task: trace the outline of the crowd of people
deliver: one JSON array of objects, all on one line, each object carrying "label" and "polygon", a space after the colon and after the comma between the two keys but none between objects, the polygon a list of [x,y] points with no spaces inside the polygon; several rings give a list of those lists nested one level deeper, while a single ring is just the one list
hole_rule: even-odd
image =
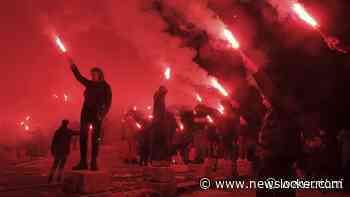
[{"label": "crowd of people", "polygon": [[[259,120],[246,119],[241,111],[239,103],[232,99],[226,98],[221,101],[222,110],[218,110],[201,103],[192,109],[183,109],[169,110],[166,104],[166,96],[169,90],[165,86],[161,86],[154,94],[153,113],[147,114],[134,108],[126,112],[122,119],[122,126],[123,138],[128,144],[127,163],[137,163],[142,166],[153,165],[170,165],[175,155],[180,155],[182,164],[202,164],[209,160],[222,161],[231,168],[224,176],[231,177],[238,176],[237,163],[238,158],[250,161],[252,168],[251,176],[261,179],[273,178],[293,179],[296,175],[309,178],[344,177],[346,182],[349,177],[349,171],[350,131],[345,129],[341,131],[336,142],[329,137],[327,131],[320,128],[317,124],[305,123],[305,114],[294,97],[287,95],[281,95],[276,87],[265,72],[254,67],[246,67],[250,74],[255,80],[259,88],[264,109]],[[81,128],[79,133],[68,129],[68,121],[64,120],[54,136],[52,150],[55,160],[50,176],[50,182],[56,168],[59,167],[59,180],[70,148],[70,138],[75,134],[80,135],[80,144],[81,160],[72,170],[84,170],[88,168],[86,153],[88,129],[93,130],[91,170],[98,170],[97,163],[98,148],[100,140],[100,126],[111,105],[111,89],[103,77],[102,71],[97,68],[91,70],[92,80],[87,79],[80,74],[74,62],[70,61],[72,70],[77,80],[86,87],[84,103],[81,118]],[[295,191],[257,190],[257,196],[295,196]],[[216,170],[217,162],[213,162],[212,170]]]}]

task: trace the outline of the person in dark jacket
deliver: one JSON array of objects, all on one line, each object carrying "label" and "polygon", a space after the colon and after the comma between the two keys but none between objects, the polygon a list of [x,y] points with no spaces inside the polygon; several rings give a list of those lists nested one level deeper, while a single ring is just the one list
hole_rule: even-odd
[{"label": "person in dark jacket", "polygon": [[148,166],[150,154],[150,135],[151,127],[147,125],[143,128],[143,129],[139,131],[138,142],[138,150],[140,158],[139,163],[140,166]]},{"label": "person in dark jacket", "polygon": [[[292,165],[297,161],[301,151],[301,128],[300,121],[301,111],[294,98],[289,95],[281,95],[267,74],[252,64],[247,64],[245,65],[256,81],[263,94],[272,106],[265,117],[262,128],[259,134],[259,145],[261,164],[258,174],[259,179],[275,178],[277,180],[292,180],[295,176],[295,172]],[[258,189],[256,193],[256,197],[295,197],[296,195],[295,191],[291,189],[275,189],[271,190],[267,189]]]},{"label": "person in dark jacket", "polygon": [[91,125],[92,127],[92,142],[91,165],[91,170],[95,171],[98,170],[97,161],[99,146],[100,142],[101,126],[103,120],[110,108],[112,100],[112,93],[110,85],[105,81],[103,71],[99,68],[96,67],[91,69],[91,80],[86,78],[81,75],[77,67],[73,61],[70,61],[71,65],[71,69],[76,79],[86,88],[84,94],[84,101],[81,113],[80,126],[80,154],[81,156],[79,164],[74,167],[73,166],[73,170],[84,170],[88,168],[87,161],[87,152],[88,132]]},{"label": "person in dark jacket", "polygon": [[166,107],[165,99],[168,91],[165,86],[161,86],[154,95],[153,114],[152,126],[151,143],[151,161],[168,161],[169,157],[170,150],[169,149],[171,141],[170,139],[170,125],[168,125],[168,121],[169,117]]},{"label": "person in dark jacket", "polygon": [[68,128],[69,121],[67,120],[63,120],[61,125],[56,131],[53,137],[52,143],[51,146],[51,152],[54,158],[54,162],[49,174],[49,176],[48,183],[52,182],[53,176],[54,178],[55,171],[59,168],[57,179],[58,182],[60,182],[62,177],[65,164],[68,156],[70,152],[70,145],[72,136],[78,134],[72,130]]}]

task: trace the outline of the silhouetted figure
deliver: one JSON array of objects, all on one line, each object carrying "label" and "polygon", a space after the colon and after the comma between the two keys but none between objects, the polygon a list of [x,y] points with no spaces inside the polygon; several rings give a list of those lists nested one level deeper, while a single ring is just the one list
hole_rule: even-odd
[{"label": "silhouetted figure", "polygon": [[341,147],[342,157],[342,174],[344,177],[344,191],[350,193],[350,130],[348,129],[343,129],[339,134],[339,136],[338,136]]},{"label": "silhouetted figure", "polygon": [[233,168],[232,172],[234,176],[238,174],[237,173],[236,161],[238,157],[238,151],[237,142],[240,125],[240,116],[237,108],[234,108],[230,101],[228,100],[222,100],[221,103],[225,110],[223,115],[218,126],[220,142],[222,146],[223,159],[232,161],[232,164]]},{"label": "silhouetted figure", "polygon": [[138,139],[138,147],[140,159],[139,164],[142,166],[147,166],[150,158],[150,147],[151,139],[150,141],[151,135],[151,127],[147,126],[144,129],[140,130],[139,136]]},{"label": "silhouetted figure", "polygon": [[91,165],[91,170],[98,170],[97,161],[98,154],[100,141],[101,127],[102,122],[104,118],[108,112],[110,108],[112,99],[112,94],[111,89],[109,85],[104,79],[104,74],[100,68],[92,68],[90,72],[91,72],[91,80],[86,78],[81,75],[76,65],[71,60],[71,69],[75,77],[81,84],[85,86],[84,98],[84,102],[83,107],[81,112],[80,127],[80,152],[81,156],[79,164],[72,169],[75,170],[84,170],[88,168],[87,161],[87,152],[88,132],[90,128],[92,131],[92,142]]},{"label": "silhouetted figure", "polygon": [[[125,116],[122,122],[122,140],[127,142],[127,150],[125,151],[126,157],[126,163],[132,163],[138,159],[136,159],[137,153],[137,135],[140,131],[140,130],[136,125],[136,121],[131,113]],[[137,123],[141,124],[138,122],[137,122]]]},{"label": "silhouetted figure", "polygon": [[51,146],[51,151],[52,155],[54,158],[54,162],[49,174],[49,177],[48,182],[50,183],[52,180],[54,176],[57,169],[58,167],[58,172],[57,181],[60,182],[62,177],[65,164],[68,156],[70,152],[70,147],[71,139],[73,135],[78,135],[78,132],[74,132],[74,131],[68,128],[69,121],[67,120],[63,120],[60,127],[56,130],[55,134],[54,134]]},{"label": "silhouetted figure", "polygon": [[[157,91],[154,96],[153,114],[151,146],[151,157],[152,161],[165,161],[170,160],[170,148],[172,142],[171,139],[173,124],[175,118],[171,118],[171,116],[166,110],[165,97],[168,91],[163,85]],[[175,121],[175,130],[176,128],[176,119]]]},{"label": "silhouetted figure", "polygon": [[[264,120],[263,126],[259,135],[259,144],[261,161],[261,165],[258,174],[259,179],[275,178],[276,179],[290,180],[294,178],[295,172],[292,165],[297,161],[300,156],[301,150],[301,128],[299,118],[301,112],[293,97],[289,95],[280,95],[270,78],[261,70],[259,70],[251,64],[245,64],[251,73],[252,72],[254,78],[264,94],[273,107],[271,109],[267,114]],[[294,197],[296,194],[294,190],[278,189],[271,190],[265,189],[258,189],[256,193],[256,197]]]}]

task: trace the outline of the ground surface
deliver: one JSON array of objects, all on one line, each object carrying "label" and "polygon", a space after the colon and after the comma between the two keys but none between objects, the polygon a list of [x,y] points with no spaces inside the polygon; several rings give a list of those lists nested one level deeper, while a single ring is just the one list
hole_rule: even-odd
[{"label": "ground surface", "polygon": [[[51,158],[39,158],[32,161],[13,162],[15,161],[3,161],[0,165],[2,170],[0,173],[0,197],[41,197],[64,196],[61,191],[61,185],[57,183],[51,184],[47,184],[47,174],[51,164]],[[113,176],[113,183],[110,189],[115,196],[119,196],[124,193],[136,191],[137,192],[148,191],[144,186],[143,168],[135,165],[127,165],[122,163],[122,151],[115,148],[108,147],[104,147],[101,152],[101,162],[100,167],[109,170]],[[248,192],[237,192],[199,191],[196,180],[190,173],[183,173],[177,172],[177,180],[178,184],[184,186],[181,190],[181,196],[187,197],[192,196],[225,197],[223,196],[252,197],[256,196],[254,191]],[[345,197],[346,195],[338,193],[333,193],[323,194],[316,192],[299,192],[297,197]],[[77,151],[73,151],[65,170],[71,169],[72,165],[77,161],[78,155]]]}]

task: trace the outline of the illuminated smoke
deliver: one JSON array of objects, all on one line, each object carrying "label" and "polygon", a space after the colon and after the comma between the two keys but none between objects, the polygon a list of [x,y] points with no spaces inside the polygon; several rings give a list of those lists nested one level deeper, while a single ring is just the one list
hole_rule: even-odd
[{"label": "illuminated smoke", "polygon": [[233,48],[237,49],[240,47],[239,43],[234,36],[231,31],[229,31],[227,27],[219,17],[213,11],[208,8],[208,0],[175,0],[177,1],[169,0],[164,0],[163,3],[166,8],[173,11],[178,14],[184,17],[198,28],[203,30],[216,39],[225,40],[223,41],[228,41]]},{"label": "illuminated smoke", "polygon": [[284,20],[291,15],[291,8],[295,2],[295,0],[267,0],[267,1],[271,6],[275,8],[278,14],[279,21],[280,20]]}]

